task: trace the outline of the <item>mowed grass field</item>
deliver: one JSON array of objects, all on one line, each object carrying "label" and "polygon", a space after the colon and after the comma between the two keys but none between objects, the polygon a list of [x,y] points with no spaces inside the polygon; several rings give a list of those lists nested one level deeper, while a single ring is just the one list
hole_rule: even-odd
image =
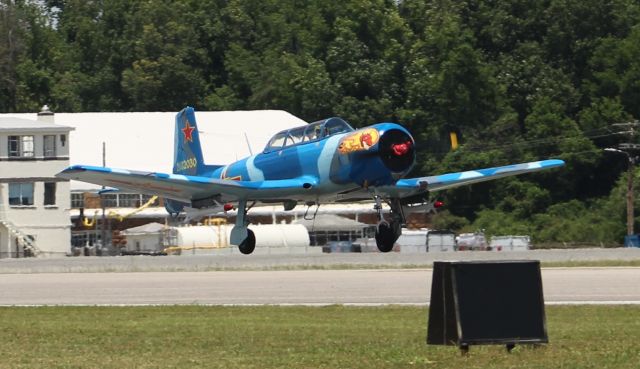
[{"label": "mowed grass field", "polygon": [[172,306],[164,307],[0,307],[0,368],[599,368],[640,368],[640,306],[551,306],[546,309],[550,343],[541,347],[518,346],[510,354],[501,346],[472,346],[468,356],[461,356],[456,347],[426,346],[427,307],[225,307]]}]

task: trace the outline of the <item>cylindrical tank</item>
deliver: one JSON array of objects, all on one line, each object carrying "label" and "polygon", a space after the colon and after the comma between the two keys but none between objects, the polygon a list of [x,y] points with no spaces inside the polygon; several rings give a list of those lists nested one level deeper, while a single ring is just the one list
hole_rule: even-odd
[{"label": "cylindrical tank", "polygon": [[228,245],[228,238],[225,233],[226,229],[224,225],[220,226],[193,226],[176,228],[177,234],[177,246],[182,247],[224,247]]},{"label": "cylindrical tank", "polygon": [[298,224],[275,224],[273,225],[252,225],[248,227],[255,233],[257,247],[302,247],[309,246],[310,243],[309,234],[305,226]]},{"label": "cylindrical tank", "polygon": [[[310,243],[308,231],[303,225],[297,224],[276,224],[274,225],[250,225],[249,227],[255,234],[257,247],[302,247],[309,246]],[[230,245],[229,239],[233,225],[215,225],[211,226],[200,226],[180,227],[176,228],[177,234],[177,247],[226,247]]]}]

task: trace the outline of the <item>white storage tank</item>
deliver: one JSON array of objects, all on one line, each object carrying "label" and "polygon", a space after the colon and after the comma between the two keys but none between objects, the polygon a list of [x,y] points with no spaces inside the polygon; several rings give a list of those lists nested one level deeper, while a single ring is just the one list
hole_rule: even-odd
[{"label": "white storage tank", "polygon": [[[305,247],[309,246],[309,235],[306,228],[302,225],[298,224],[277,224],[273,225],[250,225],[249,228],[254,232],[256,239],[256,247]],[[230,246],[230,236],[233,225],[215,225],[211,226],[200,226],[182,227],[176,228],[176,246],[188,248],[190,247],[203,248],[221,248]]]},{"label": "white storage tank", "polygon": [[401,235],[396,242],[400,247],[400,253],[423,253],[427,251],[426,242],[427,230],[411,230],[403,229]]},{"label": "white storage tank", "polygon": [[171,246],[186,247],[225,247],[229,245],[226,225],[222,225],[218,226],[192,226],[175,228],[176,232],[176,244]]},{"label": "white storage tank", "polygon": [[529,236],[515,236],[512,235],[508,236],[492,236],[490,245],[492,251],[525,251],[530,249],[531,245]]},{"label": "white storage tank", "polygon": [[250,225],[249,228],[254,232],[256,239],[256,247],[306,247],[310,245],[310,241],[309,234],[306,227],[300,224],[275,224],[271,225]]},{"label": "white storage tank", "polygon": [[455,234],[449,231],[429,231],[427,234],[427,252],[443,252],[456,251],[455,238]]}]

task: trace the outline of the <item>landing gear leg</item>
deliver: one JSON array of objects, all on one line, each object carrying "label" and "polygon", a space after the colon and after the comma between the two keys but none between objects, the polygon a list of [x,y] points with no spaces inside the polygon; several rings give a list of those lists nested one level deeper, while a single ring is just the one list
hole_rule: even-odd
[{"label": "landing gear leg", "polygon": [[379,222],[376,231],[375,238],[378,249],[382,252],[389,252],[392,250],[395,243],[401,234],[401,230],[404,219],[401,206],[398,199],[393,199],[388,203],[391,207],[391,222],[387,222],[384,218],[382,211],[381,198],[377,195],[374,196],[375,203],[374,208],[377,212]]},{"label": "landing gear leg", "polygon": [[243,254],[250,254],[255,250],[256,240],[254,233],[247,227],[248,223],[246,216],[248,208],[246,200],[239,201],[235,225],[231,232],[230,239],[230,243],[239,247],[239,251]]}]

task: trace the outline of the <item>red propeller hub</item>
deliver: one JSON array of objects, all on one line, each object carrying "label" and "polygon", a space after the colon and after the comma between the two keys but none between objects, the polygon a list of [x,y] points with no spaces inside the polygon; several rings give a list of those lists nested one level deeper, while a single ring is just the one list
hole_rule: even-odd
[{"label": "red propeller hub", "polygon": [[410,150],[412,145],[412,141],[405,141],[407,142],[392,144],[391,147],[391,151],[394,155],[398,156],[402,156],[407,154]]}]

